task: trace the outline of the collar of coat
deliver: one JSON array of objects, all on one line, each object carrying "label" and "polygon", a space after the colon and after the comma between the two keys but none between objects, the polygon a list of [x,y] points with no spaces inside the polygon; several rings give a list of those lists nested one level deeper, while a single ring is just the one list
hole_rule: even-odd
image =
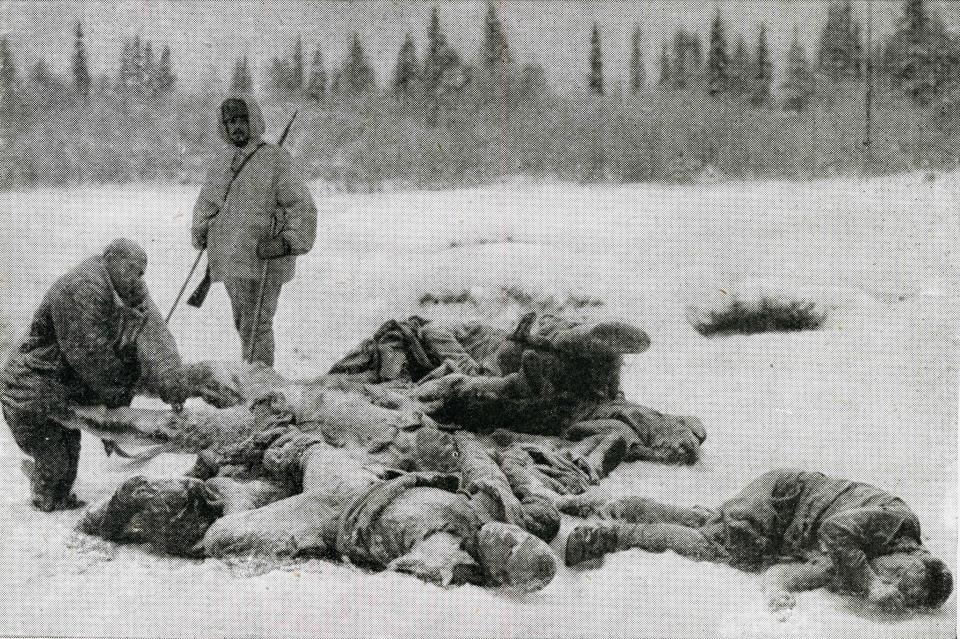
[{"label": "collar of coat", "polygon": [[104,260],[103,256],[97,256],[96,259],[97,268],[100,270],[103,277],[109,290],[114,303],[121,308],[127,308],[136,310],[136,307],[125,300],[121,297],[115,288]]}]

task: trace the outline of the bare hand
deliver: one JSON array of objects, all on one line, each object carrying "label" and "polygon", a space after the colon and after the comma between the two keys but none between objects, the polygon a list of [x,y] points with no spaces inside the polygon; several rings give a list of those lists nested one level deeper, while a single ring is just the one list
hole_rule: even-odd
[{"label": "bare hand", "polygon": [[898,612],[904,609],[905,605],[905,601],[903,596],[899,589],[894,585],[883,582],[878,582],[871,586],[868,595],[868,600],[875,605],[882,611],[891,613]]}]

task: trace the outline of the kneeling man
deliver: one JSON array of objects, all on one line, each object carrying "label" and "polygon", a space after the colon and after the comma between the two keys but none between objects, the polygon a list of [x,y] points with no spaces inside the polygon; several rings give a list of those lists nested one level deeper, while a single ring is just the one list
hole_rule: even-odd
[{"label": "kneeling man", "polygon": [[100,254],[87,259],[54,282],[34,315],[27,339],[13,351],[0,377],[0,395],[4,416],[18,446],[34,460],[29,471],[34,505],[43,512],[74,508],[83,504],[71,491],[77,474],[81,437],[76,425],[74,410],[80,407],[103,406],[110,409],[129,405],[137,389],[145,389],[178,408],[190,396],[204,396],[220,406],[230,403],[207,384],[203,366],[183,366],[173,338],[148,293],[143,277],[147,264],[147,255],[139,245],[129,239],[116,239]]}]

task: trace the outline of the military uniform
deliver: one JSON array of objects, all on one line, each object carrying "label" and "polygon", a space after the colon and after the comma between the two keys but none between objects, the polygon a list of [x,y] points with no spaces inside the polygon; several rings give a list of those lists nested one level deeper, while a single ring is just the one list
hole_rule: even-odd
[{"label": "military uniform", "polygon": [[261,141],[265,123],[258,105],[252,97],[241,95],[227,98],[242,101],[246,106],[250,127],[250,140],[243,148],[236,148],[230,142],[222,117],[218,129],[228,148],[208,172],[194,209],[192,233],[194,247],[208,249],[209,273],[212,282],[223,282],[231,301],[235,324],[240,336],[245,357],[250,351],[250,336],[260,288],[263,263],[257,253],[260,242],[271,237],[282,239],[286,248],[283,255],[269,259],[259,320],[254,336],[252,360],[272,366],[274,359],[273,321],[282,285],[293,278],[296,256],[308,252],[314,244],[317,222],[315,205],[303,179],[294,171],[290,154],[283,148]]},{"label": "military uniform", "polygon": [[394,383],[400,385],[418,382],[449,361],[450,370],[472,375],[480,375],[486,372],[468,353],[453,332],[417,316],[413,316],[405,320],[390,320],[382,325],[371,337],[365,340],[330,368],[329,374],[359,375],[369,383]]},{"label": "military uniform", "polygon": [[766,473],[747,485],[741,493],[715,510],[700,507],[680,508],[637,497],[597,505],[588,498],[570,498],[560,505],[561,511],[582,515],[597,513],[607,516],[609,523],[582,527],[577,544],[568,544],[567,562],[572,565],[595,554],[635,548],[656,552],[670,550],[695,559],[726,561],[742,569],[755,570],[783,561],[828,561],[838,588],[864,593],[868,585],[868,561],[886,554],[915,552],[923,549],[918,518],[902,500],[868,484],[829,477],[821,473],[792,470],[777,470]]},{"label": "military uniform", "polygon": [[58,420],[69,416],[69,405],[118,407],[128,405],[139,386],[156,393],[169,403],[182,403],[187,395],[182,364],[174,342],[142,282],[134,288],[128,301],[121,299],[113,286],[102,255],[88,258],[54,283],[35,312],[27,339],[12,352],[0,379],[0,396],[6,421],[21,449],[35,460],[30,478],[36,505],[45,510],[68,506],[75,500],[70,492],[77,473],[80,450],[80,432],[63,427]]}]

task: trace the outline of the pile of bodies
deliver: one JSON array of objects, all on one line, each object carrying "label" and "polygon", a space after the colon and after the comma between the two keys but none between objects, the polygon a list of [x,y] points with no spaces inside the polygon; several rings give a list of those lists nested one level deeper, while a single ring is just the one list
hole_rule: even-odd
[{"label": "pile of bodies", "polygon": [[[61,388],[48,386],[41,350],[48,315],[58,322],[57,298],[38,311],[34,340],[7,364],[2,397],[5,413],[21,447],[40,463],[31,476],[39,507],[70,507],[74,472],[54,476],[57,448],[28,428],[42,398],[59,398],[55,407],[41,413],[63,427],[93,431],[121,455],[124,441],[157,442],[154,451],[197,452],[197,461],[187,476],[165,479],[129,478],[108,500],[85,511],[78,529],[120,543],[150,543],[156,550],[182,556],[346,559],[367,569],[404,571],[441,586],[469,583],[536,591],[550,583],[560,562],[549,545],[560,530],[561,513],[595,519],[574,528],[563,544],[563,562],[574,567],[619,550],[673,551],[696,560],[722,561],[751,571],[779,564],[773,604],[789,607],[792,591],[824,587],[857,594],[887,609],[939,607],[953,590],[950,571],[923,547],[917,516],[901,500],[869,485],[796,470],[772,471],[748,485],[740,495],[717,508],[680,508],[639,497],[607,503],[588,492],[622,462],[696,463],[707,434],[697,418],[667,415],[625,400],[618,380],[624,355],[646,351],[651,341],[641,329],[623,322],[583,323],[560,317],[526,315],[512,332],[474,323],[444,328],[417,317],[387,323],[318,379],[289,381],[265,366],[232,366],[208,362],[183,365],[147,296],[139,336],[127,337],[127,356],[139,364],[146,387],[176,406],[172,412],[129,407],[133,382],[126,378],[105,379],[101,385],[124,392],[111,408],[84,404]],[[188,396],[203,397],[208,403],[182,406]],[[100,264],[82,267],[102,280]]]},{"label": "pile of bodies", "polygon": [[558,317],[529,315],[511,334],[474,323],[447,331],[416,318],[389,322],[320,379],[289,382],[267,368],[210,367],[221,384],[249,401],[243,406],[219,409],[202,406],[178,413],[127,408],[76,414],[105,432],[128,429],[165,442],[163,449],[199,452],[197,464],[187,477],[153,481],[137,476],[124,483],[109,501],[88,511],[79,528],[114,541],[148,542],[169,553],[193,556],[344,557],[357,565],[410,572],[441,585],[469,582],[536,590],[550,583],[557,566],[548,545],[559,532],[560,516],[553,503],[561,496],[584,493],[623,461],[645,459],[682,463],[695,462],[705,435],[698,419],[668,416],[623,400],[617,381],[624,354],[644,351],[650,343],[643,331],[623,323],[578,324]]},{"label": "pile of bodies", "polygon": [[119,542],[148,542],[169,553],[201,557],[248,556],[343,559],[369,569],[407,572],[442,586],[470,583],[535,591],[550,583],[559,563],[549,545],[560,529],[560,512],[598,520],[575,527],[564,542],[564,562],[573,567],[618,550],[672,551],[697,560],[722,561],[750,571],[782,564],[774,574],[771,606],[791,606],[793,591],[827,587],[864,596],[886,609],[939,607],[952,591],[952,577],[945,564],[923,548],[917,516],[900,499],[865,484],[794,470],[771,471],[748,485],[740,495],[717,508],[680,508],[637,497],[607,503],[587,491],[624,461],[695,463],[706,434],[696,418],[671,416],[625,401],[618,385],[623,355],[645,351],[650,341],[640,329],[620,322],[588,324],[556,317],[528,315],[512,333],[479,324],[443,328],[418,318],[388,322],[318,380],[288,382],[269,369],[217,370],[213,376],[249,400],[244,406],[219,410],[205,407],[178,415],[140,410],[95,417],[101,425],[120,425],[167,438],[166,449],[203,448],[188,477],[165,480],[129,479],[109,501],[86,512],[80,530]]}]

